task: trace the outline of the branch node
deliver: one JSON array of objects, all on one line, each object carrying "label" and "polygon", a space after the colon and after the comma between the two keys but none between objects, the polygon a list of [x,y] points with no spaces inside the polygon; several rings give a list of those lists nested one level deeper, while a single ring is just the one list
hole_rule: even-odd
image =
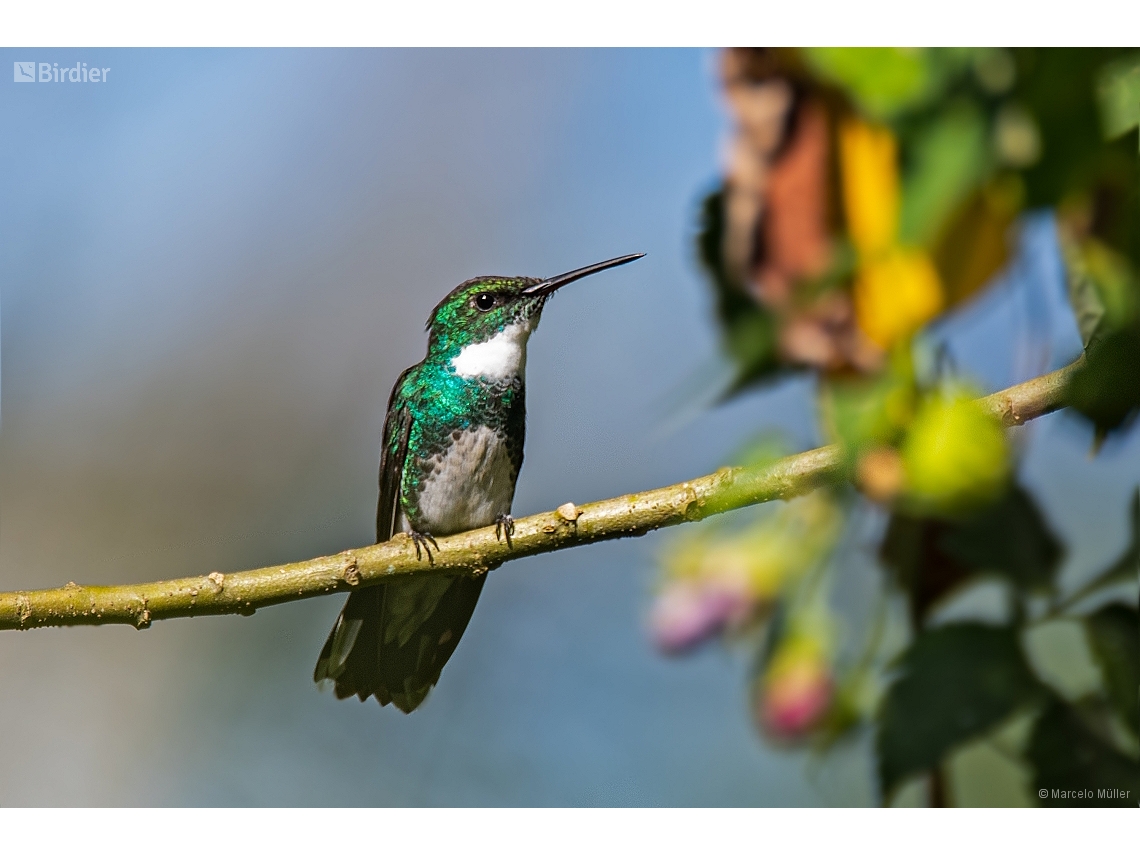
[{"label": "branch node", "polygon": [[356,558],[348,553],[343,554],[343,559],[342,579],[349,585],[354,587],[359,585],[361,578]]},{"label": "branch node", "polygon": [[582,512],[577,508],[573,502],[567,502],[557,508],[556,513],[564,520],[571,523],[576,523]]}]

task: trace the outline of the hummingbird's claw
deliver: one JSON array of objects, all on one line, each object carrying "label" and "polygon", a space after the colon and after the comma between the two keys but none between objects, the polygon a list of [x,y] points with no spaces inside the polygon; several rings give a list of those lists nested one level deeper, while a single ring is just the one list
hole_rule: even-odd
[{"label": "hummingbird's claw", "polygon": [[496,519],[496,538],[500,540],[505,536],[508,548],[514,548],[510,538],[514,534],[515,528],[513,517],[509,514],[501,514]]},{"label": "hummingbird's claw", "polygon": [[430,533],[421,532],[413,530],[409,533],[415,547],[417,560],[421,560],[421,544],[424,553],[426,553],[429,565],[433,565],[434,561],[429,544],[439,550],[438,544],[434,538]]}]

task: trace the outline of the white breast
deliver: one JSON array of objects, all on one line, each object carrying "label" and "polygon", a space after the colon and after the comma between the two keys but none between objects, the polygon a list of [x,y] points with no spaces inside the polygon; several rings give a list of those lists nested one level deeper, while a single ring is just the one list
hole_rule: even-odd
[{"label": "white breast", "polygon": [[464,347],[451,361],[451,365],[459,376],[467,378],[484,377],[492,381],[506,380],[516,376],[522,377],[525,371],[526,344],[535,325],[530,321],[522,321],[506,327],[491,339]]},{"label": "white breast", "polygon": [[514,472],[506,446],[498,432],[485,426],[462,432],[446,452],[434,459],[434,471],[422,484],[417,504],[426,531],[440,536],[490,525],[500,516],[510,512],[515,485]]}]

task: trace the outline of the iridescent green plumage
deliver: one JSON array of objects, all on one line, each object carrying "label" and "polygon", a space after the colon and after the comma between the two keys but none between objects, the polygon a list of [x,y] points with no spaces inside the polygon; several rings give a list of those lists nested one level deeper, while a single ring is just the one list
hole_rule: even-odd
[{"label": "iridescent green plumage", "polygon": [[[496,383],[462,378],[446,363],[426,360],[404,373],[397,383],[393,398],[394,408],[407,408],[411,420],[408,441],[409,459],[403,468],[400,490],[401,507],[415,530],[418,520],[418,497],[423,481],[432,474],[432,461],[445,452],[461,433],[477,426],[486,426],[501,432],[508,447],[516,476],[522,463],[525,432],[525,390],[522,378]],[[386,451],[394,455],[400,438],[395,434],[389,438]],[[453,532],[432,531],[433,535]],[[378,530],[378,539],[387,538]]]}]

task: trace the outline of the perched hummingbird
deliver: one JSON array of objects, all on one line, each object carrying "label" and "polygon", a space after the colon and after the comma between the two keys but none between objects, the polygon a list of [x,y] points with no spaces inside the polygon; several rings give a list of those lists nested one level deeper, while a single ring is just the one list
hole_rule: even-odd
[{"label": "perched hummingbird", "polygon": [[[428,320],[429,343],[426,359],[401,373],[390,395],[382,438],[376,542],[388,541],[396,532],[407,532],[430,562],[434,538],[494,524],[509,544],[513,528],[510,510],[522,460],[525,429],[524,378],[527,340],[538,324],[544,304],[556,290],[583,277],[636,260],[644,254],[632,254],[584,267],[549,279],[481,277],[462,282],[435,307]],[[316,662],[314,681],[334,680],[337,698],[375,696],[382,706],[391,702],[408,714],[424,700],[458,643],[476,605],[486,576],[427,576],[389,581],[351,593]]]}]

